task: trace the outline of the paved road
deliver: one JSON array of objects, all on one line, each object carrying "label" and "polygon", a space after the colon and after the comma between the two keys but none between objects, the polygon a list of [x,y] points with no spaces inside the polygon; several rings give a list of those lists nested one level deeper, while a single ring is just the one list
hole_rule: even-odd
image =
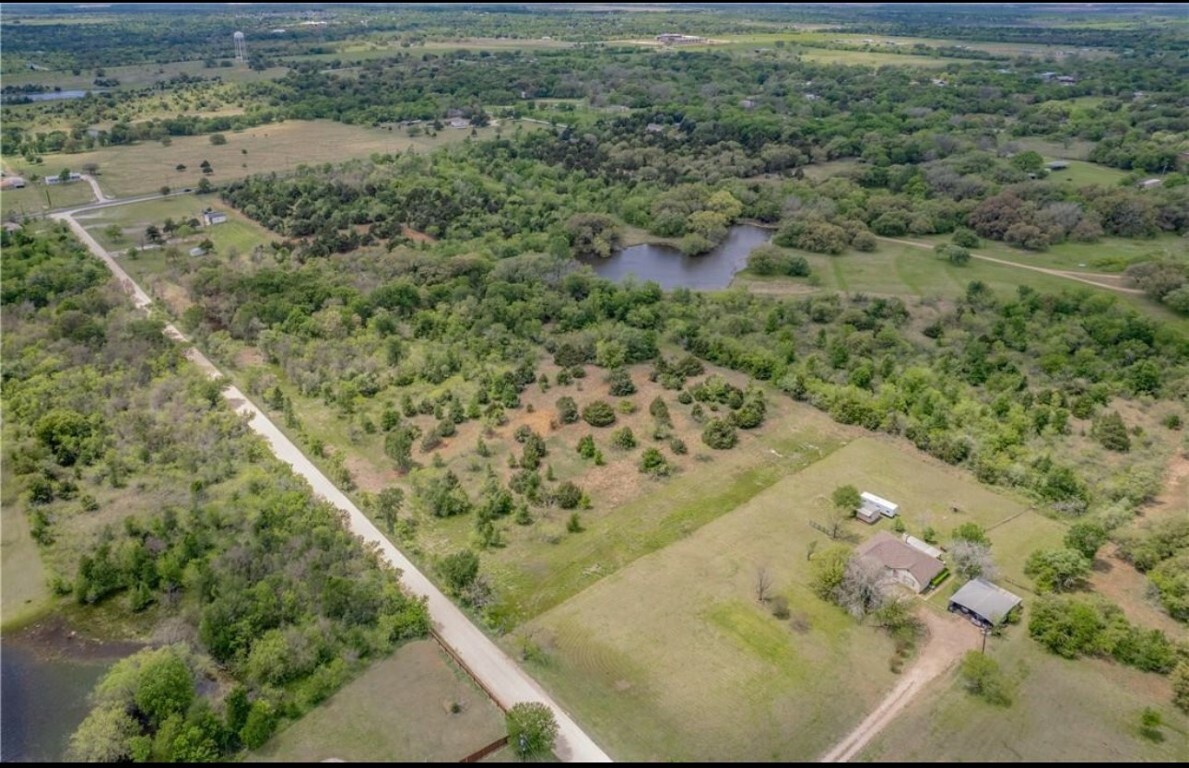
[{"label": "paved road", "polygon": [[[228,386],[222,394],[237,412],[248,417],[251,428],[267,440],[276,455],[309,482],[314,492],[345,513],[348,527],[367,543],[377,545],[383,557],[402,572],[402,583],[409,592],[426,598],[434,629],[439,637],[465,664],[505,709],[519,702],[541,701],[553,710],[559,726],[559,733],[554,752],[564,762],[608,762],[612,761],[547,693],[489,638],[485,635],[401,553],[351,501],[259,410],[235,386]],[[116,261],[67,213],[53,214],[52,218],[66,222],[93,253],[104,261],[139,308],[147,310],[153,301],[128,275]],[[219,369],[191,345],[185,353],[189,359],[212,378],[222,375]],[[165,330],[166,335],[182,343],[188,343],[188,339],[170,323]]]}]

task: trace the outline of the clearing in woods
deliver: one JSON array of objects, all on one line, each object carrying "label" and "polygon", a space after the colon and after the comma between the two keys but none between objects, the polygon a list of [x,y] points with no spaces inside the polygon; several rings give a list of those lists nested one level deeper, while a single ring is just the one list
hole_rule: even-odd
[{"label": "clearing in woods", "polygon": [[[640,559],[523,626],[509,642],[527,653],[530,668],[611,753],[624,760],[810,760],[824,753],[872,712],[899,680],[888,667],[895,646],[889,636],[815,597],[811,590],[810,541],[821,551],[832,543],[808,523],[825,519],[831,507],[830,493],[847,482],[899,502],[908,531],[919,535],[931,525],[947,540],[951,529],[968,520],[990,528],[996,558],[1005,574],[1020,581],[1024,559],[1032,548],[1060,542],[1064,527],[1030,512],[1017,499],[979,485],[964,472],[931,459],[899,441],[864,436],[770,486],[688,536]],[[791,619],[780,620],[754,598],[755,573],[765,565],[773,578],[773,592],[788,600]],[[891,525],[887,520],[870,527],[852,519],[844,527],[857,541]],[[944,591],[929,602],[944,600]]]},{"label": "clearing in woods", "polygon": [[[463,141],[471,135],[471,129],[445,128],[433,136],[408,137],[406,130],[352,126],[326,120],[292,120],[224,133],[227,144],[212,146],[209,135],[173,137],[169,146],[151,140],[132,145],[104,147],[90,152],[45,155],[42,164],[30,167],[19,157],[4,158],[6,163],[19,173],[58,173],[62,168],[78,169],[90,161],[100,165],[98,180],[106,195],[119,198],[156,192],[164,185],[173,189],[196,188],[204,175],[199,165],[208,160],[214,172],[207,177],[213,185],[259,173],[288,172],[303,164],[339,163],[352,158],[365,158],[375,153],[399,153],[411,148],[417,151],[427,151],[445,144]],[[477,129],[477,139],[494,138],[496,126]]]}]

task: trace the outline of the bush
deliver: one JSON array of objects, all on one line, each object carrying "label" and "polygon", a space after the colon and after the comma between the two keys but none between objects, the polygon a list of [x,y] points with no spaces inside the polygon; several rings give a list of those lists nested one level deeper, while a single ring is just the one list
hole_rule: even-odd
[{"label": "bush", "polygon": [[225,135],[220,133],[214,133],[209,136],[210,144],[214,146],[224,145],[227,144],[227,139]]},{"label": "bush", "polygon": [[719,419],[712,419],[702,431],[702,440],[708,446],[717,450],[726,450],[734,447],[737,442],[737,436],[735,428],[729,422]]},{"label": "bush", "polygon": [[582,419],[592,426],[599,427],[609,426],[615,422],[616,418],[614,410],[611,405],[602,400],[597,400],[587,405],[582,411]]},{"label": "bush", "polygon": [[969,651],[963,659],[960,670],[964,685],[969,692],[989,703],[1004,706],[1010,705],[1011,700],[998,663],[983,653],[976,651]]},{"label": "bush", "polygon": [[952,238],[953,245],[968,249],[980,247],[981,241],[977,234],[971,230],[963,228],[955,231]]},{"label": "bush", "polygon": [[567,522],[567,531],[571,533],[578,533],[583,531],[579,516],[577,512],[573,512]]},{"label": "bush", "polygon": [[624,397],[634,394],[637,390],[627,370],[623,368],[615,368],[610,373],[607,380],[610,386],[609,392],[612,396],[619,397]]},{"label": "bush", "polygon": [[580,416],[578,407],[574,399],[568,396],[563,396],[557,400],[556,405],[561,423],[568,424],[577,422]]},{"label": "bush", "polygon": [[545,704],[538,702],[522,702],[513,706],[506,714],[506,723],[509,745],[520,758],[529,758],[548,754],[553,748],[558,730],[558,726],[552,712]]},{"label": "bush", "polygon": [[628,427],[624,427],[612,433],[611,441],[614,446],[623,450],[629,450],[637,446],[637,441],[632,430]]},{"label": "bush", "polygon": [[437,565],[437,570],[451,593],[457,596],[469,587],[477,578],[479,570],[479,556],[470,550],[462,550],[442,558]]},{"label": "bush", "polygon": [[554,498],[558,506],[563,509],[574,509],[578,507],[582,497],[582,491],[577,485],[570,481],[565,481],[559,485],[554,494]]},{"label": "bush", "polygon": [[596,448],[592,435],[587,435],[580,438],[577,447],[577,451],[580,456],[587,459],[595,458]]},{"label": "bush", "polygon": [[[748,256],[747,269],[755,274],[762,276],[796,276],[803,277],[810,275],[810,267],[808,261],[802,256],[788,253],[776,246],[770,245],[761,245],[752,250]],[[874,240],[872,240],[872,250],[874,246]]]},{"label": "bush", "polygon": [[639,464],[639,472],[654,476],[667,476],[671,471],[671,467],[659,450],[650,447],[643,452]]},{"label": "bush", "polygon": [[671,451],[676,455],[684,455],[688,453],[688,449],[684,441],[675,437],[670,440],[669,445]]}]

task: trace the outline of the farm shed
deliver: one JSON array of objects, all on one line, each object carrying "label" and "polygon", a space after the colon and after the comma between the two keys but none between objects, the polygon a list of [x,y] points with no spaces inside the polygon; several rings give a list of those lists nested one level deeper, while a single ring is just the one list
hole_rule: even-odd
[{"label": "farm shed", "polygon": [[1014,609],[1023,602],[1021,598],[982,578],[969,581],[951,597],[948,606],[948,611],[962,614],[981,627],[990,628],[1001,624]]}]

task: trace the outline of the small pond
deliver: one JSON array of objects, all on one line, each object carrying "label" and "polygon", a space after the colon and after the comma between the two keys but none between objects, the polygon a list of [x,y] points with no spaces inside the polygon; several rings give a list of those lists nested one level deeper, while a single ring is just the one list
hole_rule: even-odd
[{"label": "small pond", "polygon": [[0,640],[0,734],[0,762],[56,762],[62,760],[72,734],[89,710],[88,697],[96,682],[118,659],[136,651],[140,646],[128,643],[99,643],[85,639],[70,630],[59,618],[50,617],[29,628],[15,632],[6,632]]},{"label": "small pond", "polygon": [[605,259],[595,258],[581,259],[582,263],[590,265],[600,277],[618,282],[633,274],[641,281],[655,281],[665,290],[683,287],[695,290],[715,290],[727,288],[736,272],[746,268],[748,254],[756,247],[768,243],[774,231],[752,225],[738,225],[730,229],[727,239],[708,253],[698,256],[687,256],[675,249],[667,246],[647,244],[629,247]]}]

